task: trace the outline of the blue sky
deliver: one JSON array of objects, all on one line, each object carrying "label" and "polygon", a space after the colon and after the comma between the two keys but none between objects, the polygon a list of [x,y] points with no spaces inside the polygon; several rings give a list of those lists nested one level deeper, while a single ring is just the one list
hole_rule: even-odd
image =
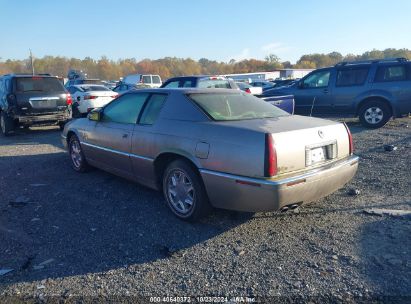
[{"label": "blue sky", "polygon": [[400,48],[411,48],[411,1],[405,0],[382,1],[378,0],[334,1],[325,0],[291,1],[260,0],[256,1],[230,0],[167,0],[140,1],[124,0],[120,1],[70,0],[0,0],[0,27],[3,31],[0,46],[0,56],[2,60],[27,58],[30,47],[37,58],[47,55],[83,58],[87,56],[97,59],[104,55],[112,59],[135,57],[139,60],[145,58],[155,59],[170,56],[198,59],[203,57],[220,61],[228,61],[232,58],[239,60],[247,58],[261,58],[273,52],[283,60],[297,61],[302,54],[319,52],[324,53],[335,51],[358,54],[371,49]]}]

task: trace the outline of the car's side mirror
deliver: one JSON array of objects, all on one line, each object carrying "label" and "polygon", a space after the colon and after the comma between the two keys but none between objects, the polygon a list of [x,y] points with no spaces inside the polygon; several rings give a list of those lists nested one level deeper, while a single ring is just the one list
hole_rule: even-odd
[{"label": "car's side mirror", "polygon": [[299,89],[304,88],[304,82],[303,81],[299,81],[298,84],[298,88],[301,88]]},{"label": "car's side mirror", "polygon": [[81,96],[77,96],[77,101],[80,101],[81,98],[79,97]]},{"label": "car's side mirror", "polygon": [[102,116],[102,112],[99,110],[95,110],[91,111],[88,115],[88,119],[92,121],[100,121]]}]

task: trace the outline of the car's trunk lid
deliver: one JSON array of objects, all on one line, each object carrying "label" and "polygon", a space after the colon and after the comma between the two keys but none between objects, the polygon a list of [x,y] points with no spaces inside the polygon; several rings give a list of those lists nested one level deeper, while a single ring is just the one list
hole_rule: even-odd
[{"label": "car's trunk lid", "polygon": [[271,134],[276,151],[277,169],[277,174],[283,174],[315,167],[323,164],[341,159],[349,155],[349,140],[347,131],[342,123],[321,119],[294,115],[295,116],[283,116],[271,119],[249,120],[222,122],[228,126],[261,132],[267,134]]}]

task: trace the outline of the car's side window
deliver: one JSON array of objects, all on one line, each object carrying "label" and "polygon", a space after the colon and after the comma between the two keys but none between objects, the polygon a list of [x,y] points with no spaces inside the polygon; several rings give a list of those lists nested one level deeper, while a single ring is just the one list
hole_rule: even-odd
[{"label": "car's side window", "polygon": [[142,124],[147,125],[151,125],[155,123],[166,100],[167,96],[166,94],[152,94],[147,103],[140,119],[139,123]]},{"label": "car's side window", "polygon": [[102,120],[104,122],[111,122],[129,124],[135,124],[142,108],[149,94],[147,93],[139,93],[137,94],[127,94],[123,95],[107,105],[104,109]]},{"label": "car's side window", "polygon": [[182,85],[182,87],[194,87],[194,85],[193,80],[185,80]]},{"label": "car's side window", "polygon": [[359,86],[364,84],[367,78],[369,68],[357,68],[353,69],[350,69],[338,70],[337,73],[336,87],[347,86]]},{"label": "car's side window", "polygon": [[153,77],[152,75],[152,80],[154,84],[160,84],[161,83],[160,78],[159,76],[154,75]]},{"label": "car's side window", "polygon": [[406,65],[384,65],[379,67],[378,66],[375,78],[375,82],[382,82],[399,81],[403,81],[407,80],[407,70]]},{"label": "car's side window", "polygon": [[325,70],[327,71],[322,71],[314,72],[304,79],[303,84],[303,88],[321,88],[328,87],[330,75],[330,70]]},{"label": "car's side window", "polygon": [[151,76],[149,75],[143,75],[142,78],[142,82],[145,84],[150,84],[152,83],[151,78]]},{"label": "car's side window", "polygon": [[177,88],[179,87],[179,83],[180,81],[178,80],[176,81],[172,81],[165,85],[164,87],[167,88]]}]

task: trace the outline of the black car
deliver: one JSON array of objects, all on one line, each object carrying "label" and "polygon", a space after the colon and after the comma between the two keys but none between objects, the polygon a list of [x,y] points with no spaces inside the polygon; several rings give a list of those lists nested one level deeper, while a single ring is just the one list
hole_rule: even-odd
[{"label": "black car", "polygon": [[185,88],[189,87],[200,88],[210,88],[239,89],[235,82],[231,79],[223,76],[206,76],[188,76],[174,77],[169,79],[162,84],[161,88],[180,88],[185,87]]},{"label": "black car", "polygon": [[404,58],[346,62],[342,62],[332,67],[324,68],[313,71],[291,86],[271,89],[262,93],[264,97],[288,95],[294,95],[295,103],[295,114],[321,116],[358,116],[362,124],[367,127],[374,128],[383,127],[391,117],[400,117],[411,112],[411,62]]},{"label": "black car", "polygon": [[40,75],[30,75],[8,74],[0,77],[0,127],[3,134],[7,136],[12,131],[20,126],[28,127],[34,124],[54,124],[58,125],[62,128],[64,124],[70,117],[70,111],[69,107],[72,102],[70,94],[67,93],[60,79],[54,76]]}]

